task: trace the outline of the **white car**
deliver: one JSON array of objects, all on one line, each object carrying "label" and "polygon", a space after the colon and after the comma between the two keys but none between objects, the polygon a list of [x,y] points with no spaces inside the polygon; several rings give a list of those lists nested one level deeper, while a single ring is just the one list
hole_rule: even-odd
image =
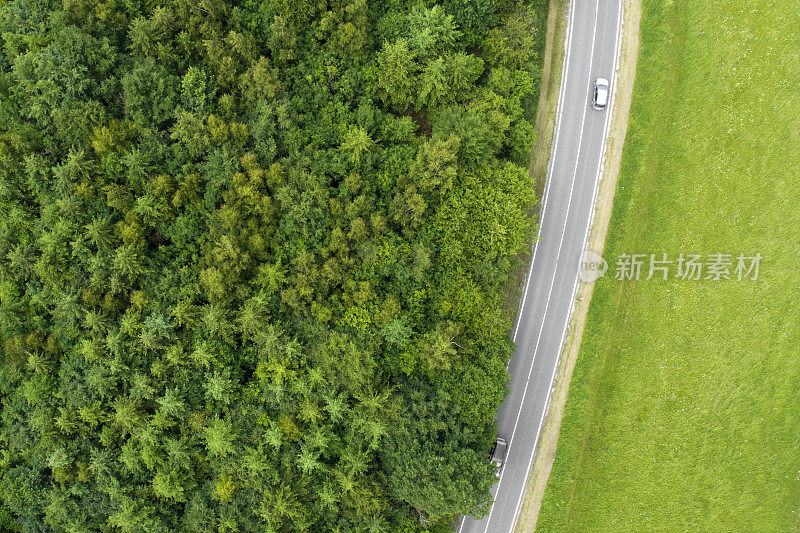
[{"label": "white car", "polygon": [[604,78],[597,78],[594,84],[594,90],[592,103],[592,107],[597,110],[602,110],[607,106],[609,97],[609,81]]}]

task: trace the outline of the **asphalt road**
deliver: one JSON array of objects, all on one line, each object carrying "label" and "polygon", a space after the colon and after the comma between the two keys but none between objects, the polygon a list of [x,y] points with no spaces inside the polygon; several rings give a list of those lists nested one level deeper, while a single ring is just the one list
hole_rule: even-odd
[{"label": "asphalt road", "polygon": [[528,274],[514,334],[517,350],[510,362],[510,393],[497,413],[498,434],[509,442],[507,457],[498,482],[493,489],[495,502],[489,515],[480,521],[464,517],[459,526],[459,533],[501,533],[513,531],[522,503],[536,445],[548,406],[556,371],[577,289],[579,260],[586,243],[599,180],[611,109],[599,111],[590,107],[594,78],[603,77],[611,81],[611,107],[614,97],[623,0],[572,0],[569,7],[564,63],[555,129],[544,193],[540,230]]}]

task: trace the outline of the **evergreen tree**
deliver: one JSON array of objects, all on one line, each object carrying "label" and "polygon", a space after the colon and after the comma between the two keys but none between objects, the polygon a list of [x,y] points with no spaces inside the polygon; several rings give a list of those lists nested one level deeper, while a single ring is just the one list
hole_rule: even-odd
[{"label": "evergreen tree", "polygon": [[495,478],[486,456],[494,416],[506,390],[510,320],[501,298],[518,253],[526,249],[532,234],[526,214],[535,197],[524,164],[533,140],[531,118],[538,80],[535,64],[543,17],[524,2],[501,12],[491,0],[423,6],[365,2],[155,1],[0,2],[0,443],[0,531],[443,531],[452,515],[482,511]]}]

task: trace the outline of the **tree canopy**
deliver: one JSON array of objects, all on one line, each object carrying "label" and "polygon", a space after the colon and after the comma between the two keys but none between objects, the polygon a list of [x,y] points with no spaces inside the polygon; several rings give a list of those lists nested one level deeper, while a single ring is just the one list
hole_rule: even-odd
[{"label": "tree canopy", "polygon": [[538,90],[537,53],[544,2],[477,0],[417,3],[403,0],[203,0],[8,0],[0,2],[0,525],[3,531],[342,531],[413,531],[445,528],[454,514],[484,512],[494,477],[486,452],[494,439],[494,417],[506,391],[506,364],[513,351],[503,293],[517,256],[533,239],[527,211],[535,201],[526,163],[534,138],[530,119]]}]

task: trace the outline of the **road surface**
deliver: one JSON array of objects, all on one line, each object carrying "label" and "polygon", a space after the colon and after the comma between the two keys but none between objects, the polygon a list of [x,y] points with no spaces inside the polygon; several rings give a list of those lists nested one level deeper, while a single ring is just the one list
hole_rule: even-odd
[{"label": "road surface", "polygon": [[495,502],[489,515],[480,521],[466,517],[459,523],[459,533],[504,533],[513,531],[522,503],[536,445],[546,412],[577,288],[579,260],[585,245],[592,216],[611,110],[596,111],[590,107],[594,79],[601,77],[611,80],[611,107],[614,97],[623,0],[572,0],[569,7],[564,63],[554,137],[547,174],[539,234],[527,277],[514,334],[517,350],[510,362],[510,393],[497,414],[498,434],[509,442],[505,466],[493,491]]}]

